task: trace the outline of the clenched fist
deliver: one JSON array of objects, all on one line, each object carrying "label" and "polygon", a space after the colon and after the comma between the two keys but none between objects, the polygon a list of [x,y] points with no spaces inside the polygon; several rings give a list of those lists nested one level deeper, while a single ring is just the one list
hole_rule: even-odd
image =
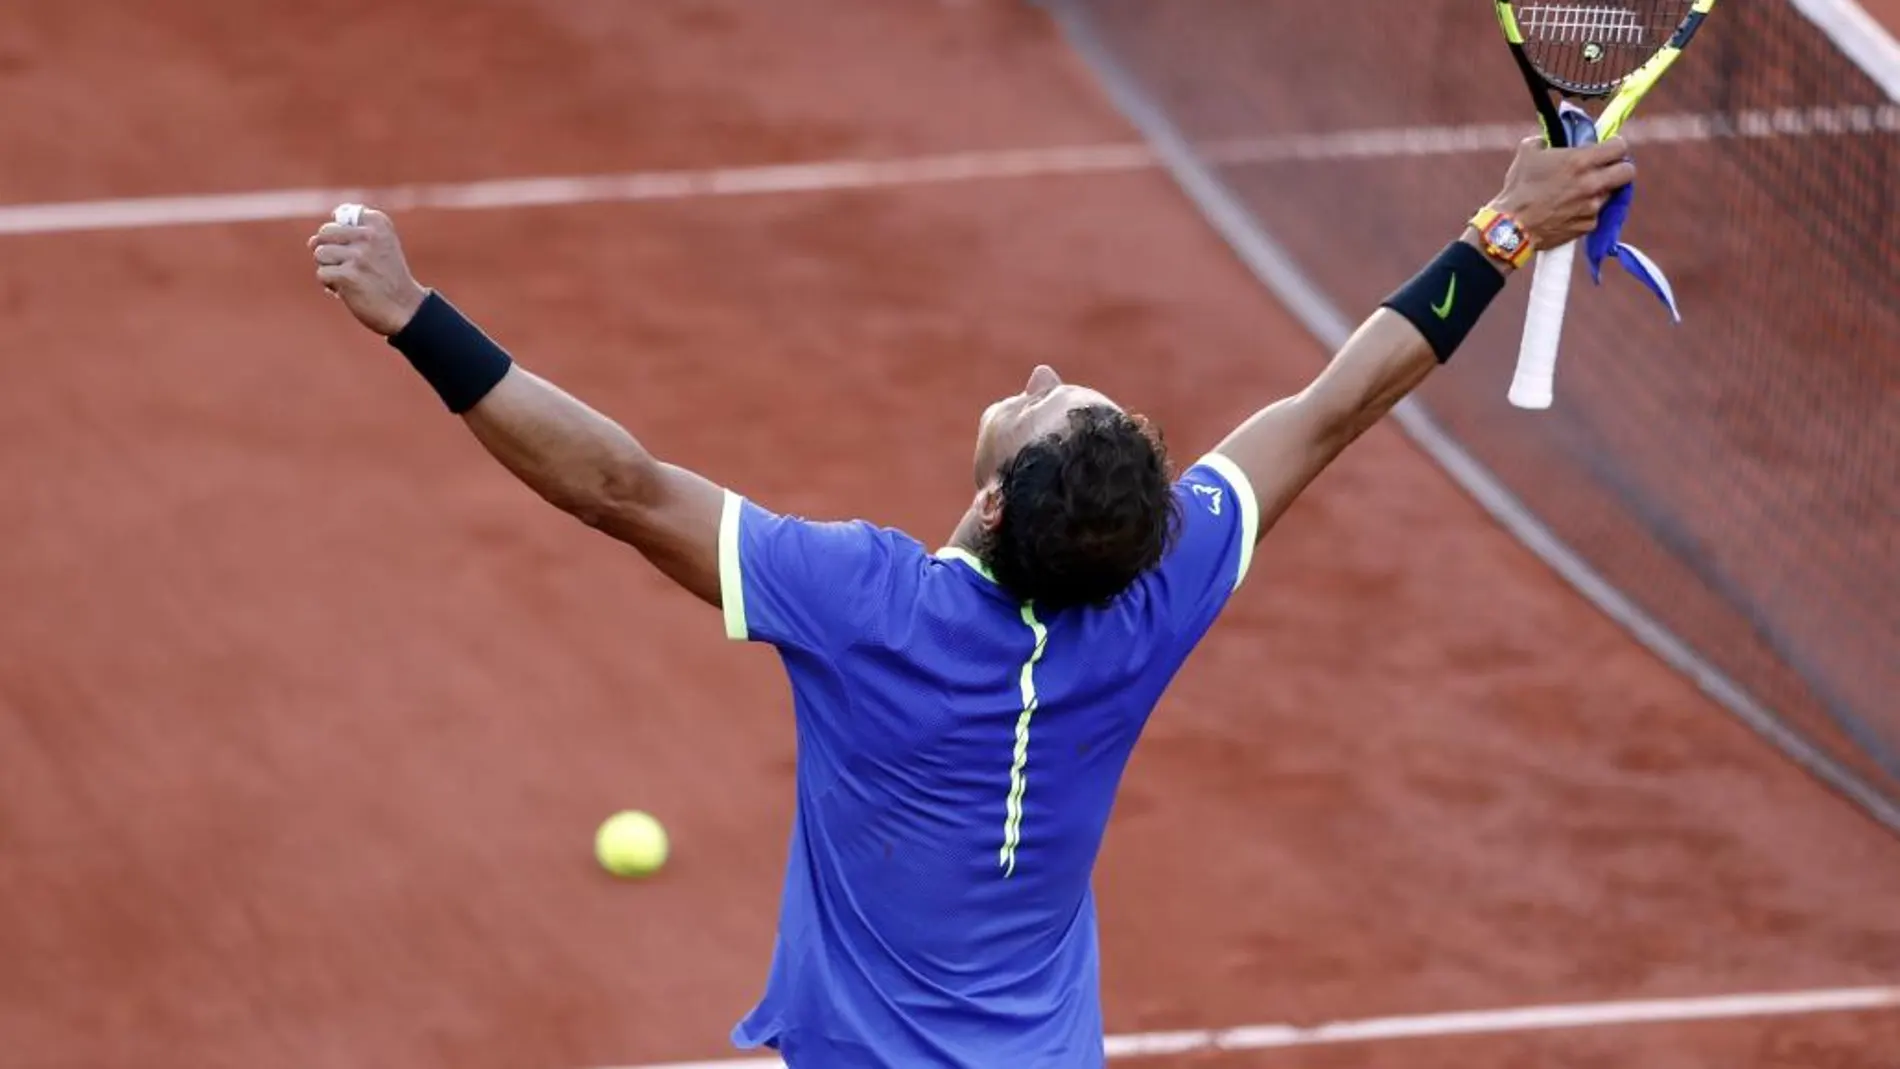
[{"label": "clenched fist", "polygon": [[1534,136],[1521,144],[1500,193],[1490,204],[1518,219],[1539,249],[1556,249],[1594,230],[1600,212],[1615,191],[1635,180],[1636,167],[1628,158],[1628,144],[1620,137],[1597,144],[1562,150],[1548,148],[1542,139]]},{"label": "clenched fist", "polygon": [[385,213],[365,207],[353,226],[340,222],[325,223],[308,242],[317,266],[316,277],[333,295],[341,299],[361,324],[386,337],[397,333],[410,321],[427,296],[429,291],[415,280],[408,266],[393,224]]}]

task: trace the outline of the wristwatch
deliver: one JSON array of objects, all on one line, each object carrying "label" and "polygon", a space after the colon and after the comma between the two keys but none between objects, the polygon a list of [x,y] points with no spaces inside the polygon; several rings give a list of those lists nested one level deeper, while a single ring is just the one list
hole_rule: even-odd
[{"label": "wristwatch", "polygon": [[1492,207],[1485,207],[1472,217],[1469,224],[1478,231],[1486,254],[1497,260],[1508,264],[1514,269],[1522,267],[1536,250],[1529,234],[1513,216]]}]

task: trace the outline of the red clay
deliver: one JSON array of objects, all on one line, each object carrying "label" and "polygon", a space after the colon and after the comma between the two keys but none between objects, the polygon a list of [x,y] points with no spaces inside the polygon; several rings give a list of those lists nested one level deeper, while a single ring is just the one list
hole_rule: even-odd
[{"label": "red clay", "polygon": [[[785,687],[770,653],[727,645],[715,614],[669,588],[630,552],[557,516],[492,465],[406,369],[317,290],[301,244],[310,223],[7,239],[0,298],[15,355],[0,403],[0,590],[0,1036],[20,1064],[570,1067],[713,1056],[764,978],[789,813],[792,751]],[[1164,705],[1131,772],[1099,875],[1110,1026],[1117,1032],[1892,981],[1900,956],[1900,851],[1855,811],[1806,779],[1580,602],[1389,428],[1380,428],[1314,488],[1263,547],[1252,579]],[[399,218],[413,262],[528,363],[628,424],[658,452],[789,511],[866,517],[941,538],[967,497],[967,444],[980,406],[1042,358],[1160,418],[1185,462],[1254,407],[1297,387],[1325,358],[1241,269],[1159,173],[845,194]],[[30,5],[0,30],[0,92],[49,104],[0,113],[7,201],[718,164],[1127,139],[1128,134],[1040,16],[1013,3],[709,2],[378,5],[340,2],[247,13],[207,0],[156,7]],[[1874,1066],[1900,1043],[1897,1016],[1865,1014],[1183,1059],[1220,1066]],[[588,856],[594,823],[625,805],[655,810],[675,835],[675,861],[650,883],[614,883]]]}]

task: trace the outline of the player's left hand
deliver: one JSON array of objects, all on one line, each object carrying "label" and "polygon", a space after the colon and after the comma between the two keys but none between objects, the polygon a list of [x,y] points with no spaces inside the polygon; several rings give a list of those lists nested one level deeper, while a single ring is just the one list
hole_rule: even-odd
[{"label": "player's left hand", "polygon": [[317,279],[333,294],[341,299],[361,324],[385,336],[396,334],[410,321],[427,296],[428,290],[416,281],[406,262],[393,222],[383,212],[363,207],[355,226],[333,221],[322,226],[307,242],[317,265]]},{"label": "player's left hand", "polygon": [[1541,137],[1532,136],[1522,142],[1499,195],[1489,203],[1517,219],[1540,249],[1559,249],[1596,229],[1601,211],[1617,190],[1634,182],[1636,171],[1624,139],[1616,138],[1600,143],[1559,150],[1547,147]]}]

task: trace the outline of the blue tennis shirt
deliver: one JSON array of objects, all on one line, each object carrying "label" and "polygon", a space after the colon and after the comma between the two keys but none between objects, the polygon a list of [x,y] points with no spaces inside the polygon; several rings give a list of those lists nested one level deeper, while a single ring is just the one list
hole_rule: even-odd
[{"label": "blue tennis shirt", "polygon": [[718,540],[727,635],[776,647],[789,676],[797,725],[796,808],[773,960],[763,998],[732,1032],[735,1045],[774,1047],[792,1069],[909,1066],[1030,1069],[1095,1067],[1104,1061],[1092,871],[1127,760],[1157,700],[1247,572],[1258,523],[1256,496],[1238,466],[1216,453],[1188,470],[1173,489],[1183,518],[1178,539],[1163,562],[1107,607],[1043,615],[1005,595],[974,557],[953,549],[932,554],[908,535],[862,522],[814,522],[776,514],[728,492]]}]

